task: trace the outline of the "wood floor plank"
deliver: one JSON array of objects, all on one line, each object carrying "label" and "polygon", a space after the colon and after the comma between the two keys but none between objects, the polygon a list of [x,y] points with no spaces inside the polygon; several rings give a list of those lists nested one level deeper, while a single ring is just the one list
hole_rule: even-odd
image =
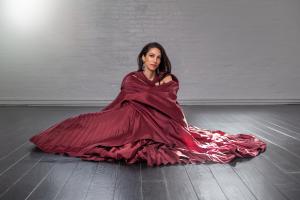
[{"label": "wood floor plank", "polygon": [[[0,147],[0,157],[4,157],[26,142],[29,142],[29,138],[36,133],[37,133],[42,130],[43,124],[48,121],[43,119],[43,118],[39,119],[35,117],[30,116],[30,114],[26,113],[26,120],[20,122],[15,122],[14,129],[10,130],[11,131],[4,133],[6,134],[0,134],[1,140],[2,141],[6,141]],[[11,126],[9,122],[6,126]]]},{"label": "wood floor plank", "polygon": [[[250,123],[246,125],[242,122],[237,125],[238,126],[232,127],[221,127],[220,123],[219,125],[215,124],[210,126],[214,126],[218,129],[222,129],[226,132],[233,134],[240,133],[250,133],[255,135],[266,142],[267,144],[267,148],[266,152],[263,153],[263,156],[265,156],[269,159],[273,161],[279,167],[283,170],[284,170],[288,172],[295,172],[300,170],[300,161],[298,157],[291,152],[273,143],[262,136],[261,137],[261,132],[250,124]],[[230,118],[229,114],[228,116],[221,118],[224,119],[228,119]],[[231,120],[233,120],[237,121],[238,119],[232,117]]]},{"label": "wood floor plank", "polygon": [[293,117],[289,116],[285,118],[284,119],[281,115],[281,118],[274,116],[272,116],[272,121],[273,121],[278,124],[285,127],[290,127],[290,128],[298,133],[299,133],[300,129],[300,125],[296,122],[292,120],[294,119],[289,119]]},{"label": "wood floor plank", "polygon": [[145,164],[147,163],[141,163],[141,171],[142,181],[164,181],[164,178],[162,172],[162,167],[149,167]]},{"label": "wood floor plank", "polygon": [[204,200],[217,200],[215,199],[221,200],[225,200],[227,199],[225,195],[217,181],[207,165],[205,164],[197,164],[193,165],[186,165],[185,167],[195,190],[198,195],[199,199]]},{"label": "wood floor plank", "polygon": [[[282,148],[282,147],[272,143],[264,138],[259,135],[261,134],[257,134],[258,137],[263,140],[267,143],[267,148],[266,152],[263,153],[263,157],[264,156],[270,160],[272,160],[278,167],[287,172],[296,172],[300,170],[300,161],[298,157],[298,156],[295,155],[287,150],[288,149]],[[257,133],[260,131],[252,127],[252,129],[247,129],[246,131],[249,133]]]},{"label": "wood floor plank", "polygon": [[262,155],[261,155],[251,159],[251,164],[257,169],[266,177],[267,177],[271,184],[272,183],[274,185],[284,185],[294,183],[294,184],[298,184],[297,180],[289,174],[283,171],[279,168],[271,161],[267,159]]},{"label": "wood floor plank", "polygon": [[[299,195],[299,182],[295,181],[295,179],[286,173],[284,168],[277,168],[276,165],[272,165],[275,160],[276,164],[276,160],[272,159],[273,160],[269,162],[268,168],[264,169],[262,166],[258,167],[254,166],[248,169],[252,171],[256,168],[257,170],[262,172],[261,173],[267,179],[272,179],[268,181],[269,185],[266,184],[268,188],[272,185],[273,191],[275,187],[276,188],[278,189],[285,199],[298,199]],[[261,176],[255,176],[253,172],[249,173],[249,177],[263,177]],[[256,161],[260,158],[259,156],[253,159],[248,163],[254,163],[251,161]],[[260,196],[264,195],[268,195],[266,191],[271,190],[269,189],[268,190],[264,190]],[[259,182],[256,178],[251,185],[254,185],[259,183]],[[232,133],[238,131],[235,129],[231,129]],[[251,190],[255,191],[259,191],[259,188],[255,189],[254,188]],[[266,154],[261,154],[264,156],[259,160],[261,160],[261,162],[265,155]],[[224,130],[226,128],[224,127],[219,127]],[[265,159],[264,166],[266,166],[266,160]],[[243,167],[240,169],[245,170]],[[256,194],[258,192],[254,192],[255,195]],[[277,199],[273,197],[272,197],[272,199]],[[262,162],[259,163],[262,164]],[[266,188],[266,186],[263,187]],[[270,152],[270,147],[269,150]],[[292,159],[291,162],[293,161]]]},{"label": "wood floor plank", "polygon": [[258,130],[262,137],[266,138],[276,144],[280,146],[285,148],[291,152],[292,152],[297,155],[299,155],[300,153],[300,140],[287,134],[283,132],[278,130],[279,129],[269,127],[262,123],[256,122],[253,118],[246,115],[239,115],[239,118],[243,118],[243,120],[248,121],[248,122],[251,126],[252,127]]},{"label": "wood floor plank", "polygon": [[168,200],[170,199],[166,191],[166,186],[164,181],[145,181],[147,182],[142,182],[143,188],[143,200],[154,200],[152,199],[159,200]]},{"label": "wood floor plank", "polygon": [[25,176],[23,176],[21,180],[14,184],[2,197],[2,199],[8,199],[6,200],[13,199],[26,199],[26,198],[36,186],[37,185],[50,173],[56,163],[57,156],[49,154],[46,154],[28,173],[27,172]]},{"label": "wood floor plank", "polygon": [[43,200],[41,199],[47,200],[54,199],[62,189],[63,186],[70,177],[72,173],[75,168],[81,161],[77,159],[56,155],[59,156],[59,157],[54,167],[51,171],[40,184],[36,185],[36,186],[26,198],[28,198],[25,200]]},{"label": "wood floor plank", "polygon": [[0,198],[19,181],[34,167],[38,164],[45,154],[44,154],[40,152],[33,152],[24,157],[23,159],[0,176]]},{"label": "wood floor plank", "polygon": [[157,199],[166,200],[170,199],[167,189],[166,181],[164,178],[162,171],[163,166],[159,167],[148,167],[144,161],[141,165],[140,169],[141,171],[142,191],[143,198],[144,200],[149,199],[149,200],[153,199]]},{"label": "wood floor plank", "polygon": [[[15,130],[25,126],[30,119],[27,118],[28,114],[24,113],[23,115],[22,112],[19,110],[22,110],[22,107],[17,107],[19,108],[14,107],[10,108],[0,107],[0,114],[1,112],[0,119],[0,128],[1,126],[0,133],[0,139],[2,140],[3,137],[7,137],[9,134]],[[11,126],[12,123],[16,124],[14,125],[16,126]]]},{"label": "wood floor plank", "polygon": [[[263,175],[259,170],[252,165],[251,161],[247,162],[245,162],[246,158],[244,160],[237,164],[233,169],[243,181],[249,189],[256,199],[287,199],[287,198],[277,187],[270,183],[270,181],[265,177]],[[224,127],[220,126],[220,123],[214,123],[215,127],[224,131]],[[214,118],[210,119],[213,121],[219,121]],[[262,191],[261,188],[265,188]]]},{"label": "wood floor plank", "polygon": [[122,162],[120,162],[120,167],[119,172],[117,175],[116,185],[115,188],[114,199],[123,200],[137,200],[142,199],[142,188],[141,179],[140,168],[140,164],[127,165]]},{"label": "wood floor plank", "polygon": [[16,149],[16,150],[5,156],[0,159],[0,175],[6,171],[18,162],[25,156],[33,149],[34,145],[28,142],[25,142],[21,147]]},{"label": "wood floor plank", "polygon": [[237,116],[241,116],[247,120],[249,120],[257,124],[262,127],[273,130],[277,132],[277,134],[282,134],[278,136],[285,136],[289,137],[298,141],[300,141],[300,134],[298,131],[294,131],[287,128],[286,127],[286,126],[276,124],[273,120],[272,122],[272,118],[267,118],[263,116],[257,116],[254,114],[241,114]]},{"label": "wood floor plank", "polygon": [[286,195],[289,200],[299,200],[300,193],[300,189],[299,185],[289,184],[285,184],[287,185],[282,185],[280,186],[280,190]]},{"label": "wood floor plank", "polygon": [[55,200],[82,200],[85,198],[90,186],[92,179],[96,172],[97,164],[97,162],[95,162],[81,161],[72,172],[71,176],[70,177],[59,193],[56,197]]},{"label": "wood floor plank", "polygon": [[[271,159],[267,160],[263,158],[267,156],[263,152],[262,157],[257,157],[251,160],[251,164],[258,163],[258,160],[260,165],[259,167],[252,166],[249,170],[257,168],[256,169],[261,172],[261,174],[268,179],[269,179],[269,183],[279,190],[282,195],[287,199],[298,199],[299,195],[299,182],[293,177],[292,177],[287,173],[286,172],[285,168],[278,168],[276,164],[278,162],[273,156],[273,159]],[[263,177],[261,176],[255,176],[253,172],[249,173],[249,177],[253,176],[256,177]],[[258,184],[259,180],[255,179],[253,184],[252,185]],[[269,146],[273,144],[268,144],[268,148],[270,152],[273,152],[271,148],[271,151]],[[287,159],[282,157],[281,160],[285,161],[285,162],[290,159]],[[290,163],[294,161],[293,158],[290,162]],[[232,129],[233,131],[237,131],[238,130]],[[259,191],[254,189],[253,189],[253,191]],[[244,168],[240,168],[244,170],[246,169]],[[277,199],[273,197],[272,197],[272,199]],[[262,163],[263,165],[265,167],[262,167]],[[266,190],[263,191],[266,193]],[[225,129],[225,127],[222,128]]]},{"label": "wood floor plank", "polygon": [[295,127],[291,126],[290,124],[286,123],[283,121],[279,121],[273,118],[269,117],[270,118],[264,117],[259,117],[259,118],[251,114],[247,115],[258,122],[263,123],[264,123],[267,127],[272,129],[272,128],[279,131],[284,133],[292,137],[294,137],[298,139],[300,139],[300,130],[299,130]]},{"label": "wood floor plank", "polygon": [[87,194],[85,198],[85,200],[92,200],[105,199],[110,200],[114,199],[114,195],[116,183],[117,175],[119,172],[120,168],[119,163],[118,163],[99,162],[94,176]]},{"label": "wood floor plank", "polygon": [[283,195],[289,199],[298,199],[299,195],[300,185],[299,181],[294,177],[289,174],[284,172],[279,169],[271,162],[267,160],[263,157],[256,157],[256,158],[252,160],[251,164],[255,165],[254,167],[262,173],[264,177],[266,177],[272,185],[274,185]]},{"label": "wood floor plank", "polygon": [[9,154],[17,148],[21,146],[26,142],[28,142],[28,137],[29,139],[28,133],[32,131],[25,130],[27,129],[24,127],[11,132],[9,137],[2,138],[1,141],[6,141],[2,143],[0,147],[0,156],[1,158],[7,156],[7,154]]},{"label": "wood floor plank", "polygon": [[296,180],[299,185],[300,183],[300,172],[296,172],[292,173],[287,173]]},{"label": "wood floor plank", "polygon": [[243,161],[239,162],[237,162],[233,169],[241,178],[254,195],[255,195],[256,199],[265,200],[265,199],[280,200],[287,199],[287,197],[276,187],[270,182],[269,182],[268,178],[263,175],[258,169],[251,164],[252,160],[250,158],[249,160],[243,159]]},{"label": "wood floor plank", "polygon": [[213,165],[209,165],[209,167],[217,181],[225,195],[231,200],[238,200],[243,199],[248,200],[255,200],[256,198],[255,196],[248,187],[242,180],[235,172],[231,167],[230,165],[226,164],[211,164]]},{"label": "wood floor plank", "polygon": [[189,199],[194,200],[199,199],[195,190],[193,187],[192,183],[189,178],[186,171],[184,166],[180,165],[177,165],[173,166],[166,166],[162,168],[163,176],[164,176],[166,180],[166,184],[168,192],[169,196],[170,194],[170,199],[176,199],[180,200],[185,199]]},{"label": "wood floor plank", "polygon": [[[278,113],[273,113],[272,118],[272,119],[277,120],[277,121],[282,123],[287,124],[292,127],[298,130],[300,129],[299,120],[300,122],[299,117],[299,113],[295,114],[290,113],[284,114],[277,112]],[[297,119],[298,117],[298,121]]]}]

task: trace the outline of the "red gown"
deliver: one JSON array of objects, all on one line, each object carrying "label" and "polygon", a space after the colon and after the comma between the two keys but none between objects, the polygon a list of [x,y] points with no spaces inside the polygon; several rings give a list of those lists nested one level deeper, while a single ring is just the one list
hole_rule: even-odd
[{"label": "red gown", "polygon": [[38,146],[43,152],[65,154],[70,156],[79,157],[84,160],[103,161],[107,161],[124,160],[127,164],[131,164],[141,161],[146,161],[148,166],[184,163],[196,163],[211,162],[228,163],[236,157],[253,157],[266,150],[266,144],[253,135],[247,134],[238,134],[234,135],[228,134],[219,130],[213,130],[202,129],[195,126],[188,125],[183,112],[177,100],[177,94],[179,87],[179,80],[172,74],[173,81],[157,86],[158,76],[152,81],[147,78],[142,71],[134,71],[126,75],[123,80],[121,86],[121,90],[115,100],[99,112],[87,113],[68,118],[54,125],[34,136],[29,140]]}]

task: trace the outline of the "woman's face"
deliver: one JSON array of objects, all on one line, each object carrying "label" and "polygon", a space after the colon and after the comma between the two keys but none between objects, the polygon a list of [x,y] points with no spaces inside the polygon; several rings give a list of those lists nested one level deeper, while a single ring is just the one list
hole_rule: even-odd
[{"label": "woman's face", "polygon": [[142,57],[145,67],[146,68],[151,71],[155,71],[158,67],[161,61],[161,53],[159,49],[157,48],[152,48],[146,53],[145,57],[144,54]]}]

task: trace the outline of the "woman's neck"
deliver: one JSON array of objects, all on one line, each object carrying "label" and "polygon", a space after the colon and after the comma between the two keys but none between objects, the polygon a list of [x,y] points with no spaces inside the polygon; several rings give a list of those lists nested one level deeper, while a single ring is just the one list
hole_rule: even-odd
[{"label": "woman's neck", "polygon": [[143,70],[144,75],[150,80],[152,80],[150,81],[154,80],[155,76],[155,71],[145,70],[147,69]]}]

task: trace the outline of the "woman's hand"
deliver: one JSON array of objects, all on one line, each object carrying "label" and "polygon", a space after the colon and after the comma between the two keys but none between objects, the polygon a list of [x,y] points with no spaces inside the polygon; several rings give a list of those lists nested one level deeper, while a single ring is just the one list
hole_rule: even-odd
[{"label": "woman's hand", "polygon": [[[167,83],[171,81],[172,81],[172,76],[171,75],[167,75],[167,76],[163,78],[164,79],[160,81],[160,85]],[[159,84],[159,82],[157,82],[154,84],[158,86]]]}]

